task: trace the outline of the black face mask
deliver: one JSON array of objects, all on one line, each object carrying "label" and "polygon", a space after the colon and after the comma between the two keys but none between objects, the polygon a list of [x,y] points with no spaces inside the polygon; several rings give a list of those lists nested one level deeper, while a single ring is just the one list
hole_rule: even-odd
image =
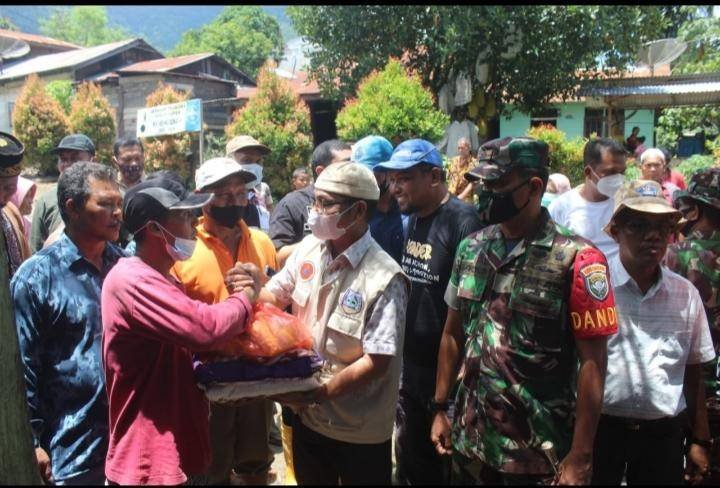
[{"label": "black face mask", "polygon": [[210,206],[210,214],[213,219],[221,225],[225,227],[231,228],[235,227],[240,219],[244,220],[248,210],[248,206],[242,206],[234,205],[232,206],[219,207],[217,206]]},{"label": "black face mask", "polygon": [[510,190],[502,193],[497,193],[486,190],[483,186],[478,186],[476,193],[478,197],[477,209],[481,220],[489,224],[495,224],[504,222],[515,216],[529,204],[530,197],[522,207],[517,207],[513,200],[513,193],[524,185],[530,183],[527,179]]},{"label": "black face mask", "polygon": [[134,182],[140,179],[143,171],[143,167],[136,165],[129,166],[121,166],[120,170],[126,180],[130,182]]}]

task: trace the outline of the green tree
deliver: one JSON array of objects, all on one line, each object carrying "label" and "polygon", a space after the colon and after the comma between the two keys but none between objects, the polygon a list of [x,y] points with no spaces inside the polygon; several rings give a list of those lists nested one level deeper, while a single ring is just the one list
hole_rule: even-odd
[{"label": "green tree", "polygon": [[[665,26],[661,9],[649,6],[571,5],[527,6],[523,7],[482,5],[417,5],[332,6],[296,6],[288,8],[288,14],[293,20],[296,31],[314,45],[309,70],[328,97],[341,99],[352,95],[361,79],[387,63],[388,57],[397,57],[421,76],[424,84],[437,94],[445,83],[457,74],[466,73],[472,80],[473,90],[482,89],[487,97],[497,102],[512,103],[524,111],[542,106],[555,96],[567,98],[574,93],[580,80],[599,76],[599,72],[625,68],[633,59],[639,45],[654,38]],[[488,67],[477,73],[478,64]],[[489,73],[487,79],[483,79],[482,71]]]},{"label": "green tree", "polygon": [[113,42],[128,38],[130,34],[120,27],[109,25],[107,11],[104,6],[96,6],[85,5],[70,7],[58,7],[49,18],[40,20],[40,30],[44,35],[83,46],[89,47]]},{"label": "green tree", "polygon": [[414,138],[421,138],[433,141],[440,139],[449,120],[448,116],[434,108],[432,94],[422,86],[419,76],[408,74],[398,60],[391,60],[382,71],[372,73],[359,86],[357,98],[350,100],[337,116],[336,122],[339,136],[348,140],[358,140],[368,135],[381,135],[397,144],[403,140]]},{"label": "green tree", "polygon": [[568,141],[565,133],[550,125],[542,125],[530,128],[527,133],[527,136],[542,140],[549,145],[550,173],[558,172],[567,176],[573,186],[577,185],[583,182],[584,178],[583,170],[584,166],[583,154],[585,145],[589,139],[578,137]]},{"label": "green tree", "polygon": [[227,6],[213,22],[198,29],[192,29],[185,32],[177,46],[172,50],[172,55],[183,55],[207,52],[212,52],[222,57],[250,76],[255,77],[261,67],[269,57],[279,62],[283,53],[283,39],[277,20],[257,6]]},{"label": "green tree", "polygon": [[13,31],[18,31],[18,27],[9,19],[6,17],[0,17],[0,29],[12,30]]},{"label": "green tree", "polygon": [[57,174],[56,158],[51,152],[64,136],[68,134],[69,126],[67,118],[58,102],[46,93],[42,81],[34,74],[29,76],[15,104],[12,116],[13,133],[23,142],[25,149],[24,164],[38,171],[42,174]]},{"label": "green tree", "polygon": [[[187,133],[145,138],[143,142],[146,171],[151,172],[165,169],[177,171],[182,177],[187,179],[190,175],[189,155],[191,157],[191,136]],[[176,103],[188,100],[190,96],[189,92],[175,89],[159,81],[157,89],[146,98],[146,107],[150,107],[167,104]]]},{"label": "green tree", "polygon": [[73,95],[73,86],[71,80],[52,80],[45,87],[46,92],[60,104],[66,114],[69,114]]},{"label": "green tree", "polygon": [[236,111],[231,122],[226,126],[225,131],[228,139],[238,135],[250,135],[270,148],[272,152],[263,159],[265,180],[278,198],[291,190],[291,174],[297,168],[306,166],[313,147],[312,132],[308,107],[293,91],[289,84],[266,67],[261,69],[257,79],[258,87],[256,94],[249,100],[245,106]]},{"label": "green tree", "polygon": [[81,133],[86,135],[95,143],[97,160],[106,164],[110,164],[112,155],[112,148],[116,135],[116,129],[114,109],[110,105],[109,101],[104,97],[99,86],[92,83],[83,83],[79,88],[73,100],[69,116],[70,129],[74,133]]}]

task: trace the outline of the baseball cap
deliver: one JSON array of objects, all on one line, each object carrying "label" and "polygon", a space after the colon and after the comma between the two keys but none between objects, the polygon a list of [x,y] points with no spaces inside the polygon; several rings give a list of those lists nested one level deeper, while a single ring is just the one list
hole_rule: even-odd
[{"label": "baseball cap", "polygon": [[[611,223],[619,212],[626,208],[639,212],[645,213],[675,215],[679,221],[682,216],[680,212],[671,205],[664,196],[661,185],[655,181],[642,179],[624,183],[617,192],[614,197],[615,203],[613,215],[610,221]],[[604,227],[605,232],[609,233],[610,223]]]},{"label": "baseball cap", "polygon": [[708,168],[694,173],[686,190],[678,190],[673,193],[673,201],[676,206],[680,198],[690,198],[714,207],[720,209],[720,168]]},{"label": "baseball cap", "polygon": [[326,167],[318,177],[315,183],[315,188],[324,191],[353,198],[368,200],[378,200],[380,195],[380,191],[372,171],[362,164],[347,161],[332,164]]},{"label": "baseball cap", "polygon": [[251,136],[245,135],[237,136],[230,140],[226,145],[226,155],[230,156],[238,150],[246,148],[254,148],[259,150],[265,154],[269,154],[271,151],[268,147],[262,144]]},{"label": "baseball cap", "polygon": [[443,169],[443,163],[442,158],[436,147],[428,141],[421,139],[411,139],[401,143],[396,147],[388,161],[377,164],[374,168],[375,171],[381,171],[404,170],[421,163],[426,163]]},{"label": "baseball cap", "polygon": [[9,177],[18,176],[21,171],[21,163],[24,153],[24,146],[19,140],[9,133],[0,132],[0,177]]},{"label": "baseball cap", "polygon": [[85,151],[93,155],[95,154],[95,146],[88,136],[81,134],[73,134],[64,137],[60,142],[57,147],[52,150],[52,154],[56,154],[64,150],[72,150]]},{"label": "baseball cap", "polygon": [[536,139],[524,137],[506,137],[490,140],[482,145],[479,152],[479,165],[466,173],[464,177],[468,180],[472,181],[480,179],[494,180],[498,179],[513,169],[520,167],[547,170],[549,166],[549,145],[543,141]]},{"label": "baseball cap", "polygon": [[168,178],[160,177],[142,182],[128,190],[125,195],[123,203],[123,217],[124,223],[129,232],[135,233],[150,221],[162,220],[170,210],[186,210],[197,209],[208,203],[213,198],[213,193],[196,193],[188,192],[184,186],[176,181]]},{"label": "baseball cap", "polygon": [[200,190],[221,180],[233,174],[240,174],[246,184],[256,179],[254,174],[246,169],[233,159],[226,157],[217,157],[206,161],[195,171],[195,183],[196,189]]},{"label": "baseball cap", "polygon": [[362,164],[371,170],[380,163],[388,161],[391,157],[393,150],[392,145],[385,137],[372,135],[363,138],[355,143],[352,148],[351,161]]}]

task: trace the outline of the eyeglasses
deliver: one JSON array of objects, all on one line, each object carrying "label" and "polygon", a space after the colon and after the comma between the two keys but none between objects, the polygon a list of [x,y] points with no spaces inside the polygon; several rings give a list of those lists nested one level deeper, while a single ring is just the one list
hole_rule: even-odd
[{"label": "eyeglasses", "polygon": [[347,202],[347,200],[328,201],[322,200],[314,200],[310,207],[315,210],[322,214],[327,214],[328,209]]},{"label": "eyeglasses", "polygon": [[666,237],[675,232],[677,225],[668,223],[658,224],[654,224],[650,222],[642,220],[627,221],[623,226],[629,233],[643,236],[648,234],[651,232],[658,232],[662,237]]}]

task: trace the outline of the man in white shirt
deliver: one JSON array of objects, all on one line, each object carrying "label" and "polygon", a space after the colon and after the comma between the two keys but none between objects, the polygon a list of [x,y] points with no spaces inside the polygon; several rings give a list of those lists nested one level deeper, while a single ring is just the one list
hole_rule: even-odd
[{"label": "man in white shirt", "polygon": [[619,332],[608,340],[608,360],[602,413],[595,442],[593,484],[620,484],[625,474],[628,484],[681,484],[683,480],[684,439],[687,435],[688,455],[685,477],[691,483],[698,483],[708,474],[710,438],[701,371],[701,366],[715,357],[708,324],[699,293],[692,283],[661,265],[671,235],[679,229],[681,214],[667,203],[657,181],[638,180],[624,185],[615,196],[615,210],[606,230],[619,245],[619,253],[609,261],[611,282],[615,296]]},{"label": "man in white shirt", "polygon": [[603,231],[603,227],[610,221],[614,207],[613,196],[623,183],[626,166],[626,152],[622,145],[610,138],[599,138],[588,142],[584,149],[584,166],[585,183],[559,196],[549,205],[548,209],[553,220],[577,234],[589,240],[603,252],[608,260],[618,253],[618,244]]}]

